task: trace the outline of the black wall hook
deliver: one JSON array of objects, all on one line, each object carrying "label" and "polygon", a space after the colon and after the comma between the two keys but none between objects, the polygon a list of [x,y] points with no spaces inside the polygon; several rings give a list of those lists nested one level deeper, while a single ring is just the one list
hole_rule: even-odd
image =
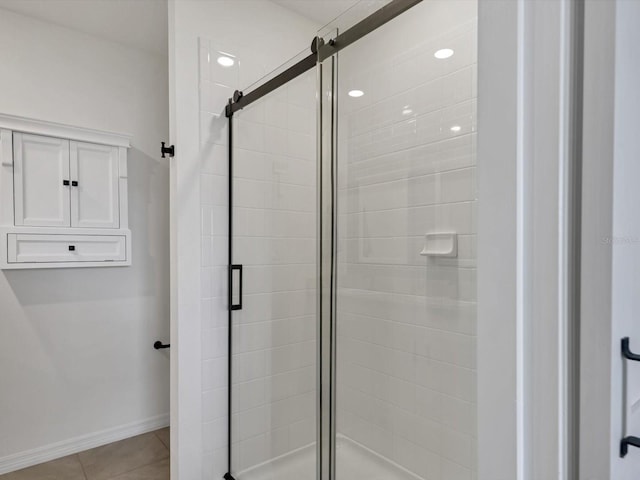
[{"label": "black wall hook", "polygon": [[175,147],[176,146],[172,145],[168,147],[165,146],[165,142],[160,142],[162,143],[161,152],[162,158],[166,158],[165,154],[169,155],[169,157],[174,157],[175,153]]},{"label": "black wall hook", "polygon": [[160,341],[156,341],[153,346],[156,350],[170,348],[170,344],[164,344]]}]

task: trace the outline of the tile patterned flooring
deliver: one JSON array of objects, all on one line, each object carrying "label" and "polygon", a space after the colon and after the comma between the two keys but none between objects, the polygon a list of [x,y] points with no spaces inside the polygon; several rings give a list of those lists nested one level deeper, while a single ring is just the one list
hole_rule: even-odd
[{"label": "tile patterned flooring", "polygon": [[0,476],[0,480],[169,480],[170,476],[169,459],[169,427],[157,431],[133,437],[28,468]]}]

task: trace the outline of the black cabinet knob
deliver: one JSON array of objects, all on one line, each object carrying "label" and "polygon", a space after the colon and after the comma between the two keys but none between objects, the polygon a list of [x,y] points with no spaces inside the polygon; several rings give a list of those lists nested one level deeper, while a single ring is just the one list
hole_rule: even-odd
[{"label": "black cabinet knob", "polygon": [[73,245],[69,245],[68,248],[69,251],[75,251],[75,248],[77,248]]},{"label": "black cabinet knob", "polygon": [[72,181],[71,184],[72,186],[76,186],[77,188],[78,184],[78,181]]},{"label": "black cabinet knob", "polygon": [[63,180],[63,184],[64,186],[68,186],[70,185],[70,181],[68,180]]}]

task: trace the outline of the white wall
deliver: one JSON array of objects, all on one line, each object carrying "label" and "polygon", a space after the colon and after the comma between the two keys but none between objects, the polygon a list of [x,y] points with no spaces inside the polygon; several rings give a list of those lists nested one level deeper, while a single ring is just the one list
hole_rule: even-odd
[{"label": "white wall", "polygon": [[[203,75],[199,70],[207,61],[201,55],[209,49],[226,51],[241,59],[235,88],[244,88],[309,46],[316,33],[316,25],[268,1],[256,0],[203,2],[195,0],[170,1],[170,29],[171,135],[179,150],[172,164],[172,233],[175,239],[172,248],[172,276],[176,281],[172,288],[175,307],[172,311],[172,344],[176,347],[172,359],[172,378],[176,383],[172,405],[172,447],[177,456],[172,464],[172,476],[179,478],[220,478],[227,470],[226,341],[227,337],[226,276],[220,266],[226,264],[226,168],[227,160],[226,137],[226,119],[210,112],[222,112],[227,98],[224,87],[215,98],[203,99],[199,88]],[[206,82],[227,86],[230,80],[213,74]]]},{"label": "white wall", "polygon": [[[158,159],[159,143],[168,137],[167,74],[166,58],[0,9],[1,112],[96,129],[132,134],[132,147],[129,151],[129,216],[133,239],[133,266],[122,268],[7,271],[0,273],[0,437],[0,471],[54,455],[68,453],[81,436],[85,447],[102,434],[112,438],[167,424],[169,407],[169,352],[158,353],[151,346],[156,339],[169,340],[168,162]],[[58,450],[52,454],[49,448],[56,443]]]}]

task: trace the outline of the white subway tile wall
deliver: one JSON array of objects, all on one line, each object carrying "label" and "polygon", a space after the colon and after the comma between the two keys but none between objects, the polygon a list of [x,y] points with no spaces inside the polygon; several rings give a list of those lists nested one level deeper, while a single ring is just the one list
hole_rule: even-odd
[{"label": "white subway tile wall", "polygon": [[[339,231],[337,328],[338,332],[337,434],[357,443],[426,480],[472,480],[475,476],[476,408],[476,229],[475,218],[476,196],[476,19],[453,14],[435,30],[425,29],[418,45],[404,41],[393,23],[340,53],[339,77],[338,186]],[[420,255],[426,233],[457,232],[459,255],[455,258],[429,258]],[[350,468],[338,458],[337,478],[346,480]],[[438,60],[433,53],[442,48],[452,48],[454,55]],[[447,10],[446,2],[435,2],[430,15]],[[355,88],[365,93],[359,97],[348,96]]]},{"label": "white subway tile wall", "polygon": [[[311,71],[234,115],[234,263],[243,264],[243,309],[234,312],[232,449],[235,472],[242,472],[315,442],[316,362],[315,280],[316,276],[315,72]],[[203,299],[203,307],[209,327],[203,331],[205,390],[203,394],[203,408],[209,422],[204,425],[205,446],[219,455],[226,455],[226,416],[219,416],[226,403],[226,376],[218,375],[220,361],[226,364],[227,342],[226,312],[227,218],[227,120],[220,110],[237,86],[260,77],[255,56],[249,52],[253,67],[247,74],[239,51],[218,47],[211,41],[201,40],[200,108],[201,112],[203,165],[202,170],[203,292],[210,292],[211,297]],[[220,66],[217,61],[221,55],[233,59],[234,65],[227,67]],[[316,470],[311,461],[308,468],[310,476]]]}]

